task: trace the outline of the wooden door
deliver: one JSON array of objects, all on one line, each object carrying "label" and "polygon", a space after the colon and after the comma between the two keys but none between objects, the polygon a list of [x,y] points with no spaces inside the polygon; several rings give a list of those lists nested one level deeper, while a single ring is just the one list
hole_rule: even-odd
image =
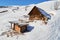
[{"label": "wooden door", "polygon": [[20,27],[17,25],[15,25],[15,31],[19,33],[20,33]]}]

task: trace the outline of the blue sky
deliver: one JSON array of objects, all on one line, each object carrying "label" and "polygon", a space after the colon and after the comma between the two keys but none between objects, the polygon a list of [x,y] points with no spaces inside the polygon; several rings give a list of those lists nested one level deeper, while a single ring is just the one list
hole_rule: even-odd
[{"label": "blue sky", "polygon": [[0,0],[0,6],[4,6],[13,5],[23,5],[34,4],[40,3],[45,1],[49,1],[47,0]]}]

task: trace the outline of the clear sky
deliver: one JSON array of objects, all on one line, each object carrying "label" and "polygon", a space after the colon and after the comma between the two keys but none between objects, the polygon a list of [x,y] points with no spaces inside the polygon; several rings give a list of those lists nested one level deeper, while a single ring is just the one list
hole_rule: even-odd
[{"label": "clear sky", "polygon": [[40,3],[45,1],[49,1],[47,0],[0,0],[0,6],[4,6],[13,5],[23,5],[34,4]]}]

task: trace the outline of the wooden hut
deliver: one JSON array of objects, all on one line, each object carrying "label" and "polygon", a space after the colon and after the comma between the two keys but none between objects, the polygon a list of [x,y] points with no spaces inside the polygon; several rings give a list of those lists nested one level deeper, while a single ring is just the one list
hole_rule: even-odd
[{"label": "wooden hut", "polygon": [[43,10],[35,6],[34,6],[31,11],[30,11],[28,15],[29,15],[29,20],[33,20],[31,21],[35,20],[39,20],[46,21],[50,18],[50,15],[48,14]]},{"label": "wooden hut", "polygon": [[23,33],[23,32],[27,31],[27,25],[29,24],[21,24],[17,22],[8,22],[11,23],[11,28],[15,31],[19,33]]}]

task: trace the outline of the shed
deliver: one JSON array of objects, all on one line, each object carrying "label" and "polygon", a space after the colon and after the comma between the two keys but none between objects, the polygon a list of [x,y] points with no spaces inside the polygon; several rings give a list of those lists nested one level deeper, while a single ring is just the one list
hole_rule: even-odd
[{"label": "shed", "polygon": [[52,17],[43,10],[42,9],[35,6],[34,6],[30,12],[28,13],[29,17],[29,20],[33,20],[31,21],[37,20],[48,21],[48,19],[50,19]]},{"label": "shed", "polygon": [[27,29],[28,24],[24,23],[14,22],[10,21],[9,23],[11,23],[11,28],[15,31],[19,33],[22,33],[28,30]]}]

